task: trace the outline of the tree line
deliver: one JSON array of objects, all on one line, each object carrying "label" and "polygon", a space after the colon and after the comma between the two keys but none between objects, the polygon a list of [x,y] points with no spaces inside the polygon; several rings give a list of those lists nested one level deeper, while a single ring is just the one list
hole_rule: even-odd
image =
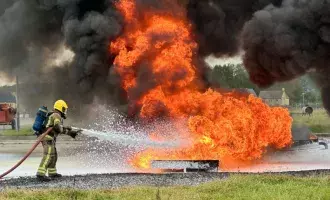
[{"label": "tree line", "polygon": [[253,89],[258,95],[261,90],[280,90],[285,87],[287,93],[290,98],[291,104],[301,104],[304,102],[305,104],[312,103],[321,103],[321,97],[320,92],[317,88],[313,82],[311,77],[307,75],[288,82],[278,83],[275,84],[269,88],[265,89],[260,89],[254,84],[250,81],[249,76],[243,65],[244,64],[227,64],[223,65],[219,65],[215,66],[209,75],[209,79],[212,84],[218,87],[230,89],[231,88],[249,88]]}]

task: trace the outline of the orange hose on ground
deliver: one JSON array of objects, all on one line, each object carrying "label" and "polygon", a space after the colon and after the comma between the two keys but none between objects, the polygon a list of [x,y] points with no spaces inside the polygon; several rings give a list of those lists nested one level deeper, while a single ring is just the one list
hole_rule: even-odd
[{"label": "orange hose on ground", "polygon": [[49,134],[49,133],[52,129],[53,128],[48,128],[47,131],[40,136],[39,136],[37,141],[36,142],[23,158],[14,166],[10,169],[4,173],[0,175],[0,179],[1,179],[13,171],[25,161],[31,154],[39,144],[45,136]]}]

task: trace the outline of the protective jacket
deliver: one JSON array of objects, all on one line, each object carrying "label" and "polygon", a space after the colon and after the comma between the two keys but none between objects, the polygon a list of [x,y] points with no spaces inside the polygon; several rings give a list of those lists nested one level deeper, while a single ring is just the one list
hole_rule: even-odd
[{"label": "protective jacket", "polygon": [[54,113],[50,113],[50,115],[48,117],[47,122],[45,128],[46,126],[46,130],[47,129],[51,127],[53,128],[51,132],[46,136],[44,140],[48,141],[51,140],[56,140],[59,134],[67,134],[65,130],[64,132],[63,125],[63,120],[61,116],[62,115],[56,112],[52,112]]}]

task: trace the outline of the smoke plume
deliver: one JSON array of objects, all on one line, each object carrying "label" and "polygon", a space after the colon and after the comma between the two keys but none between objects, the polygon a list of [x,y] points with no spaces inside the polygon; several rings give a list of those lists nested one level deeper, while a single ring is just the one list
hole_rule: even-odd
[{"label": "smoke plume", "polygon": [[250,19],[254,12],[272,3],[277,6],[281,3],[277,0],[206,0],[202,1],[198,0],[190,0],[187,6],[188,12],[188,16],[193,22],[195,26],[195,30],[197,31],[197,37],[200,47],[200,55],[205,56],[212,54],[216,56],[232,56],[238,53],[240,47],[239,42],[240,33],[245,22]]},{"label": "smoke plume", "polygon": [[[94,96],[102,95],[102,97],[112,94],[113,84],[109,79],[111,75],[111,58],[107,52],[109,42],[119,34],[122,28],[120,24],[120,16],[117,11],[113,8],[112,1],[104,0],[6,0],[0,2],[0,71],[12,77],[18,74],[23,85],[22,98],[23,103],[27,104],[35,102],[41,99],[52,98],[60,98],[67,99],[69,103],[83,102],[90,103]],[[59,66],[48,66],[55,54],[64,49],[64,47],[74,52],[74,57],[72,63],[60,63]],[[33,101],[23,97],[28,97],[31,92],[38,95],[34,96]],[[29,88],[26,84],[31,84]],[[24,96],[24,92],[29,94]]]},{"label": "smoke plume", "polygon": [[285,81],[290,80],[309,72],[315,72],[317,75],[316,81],[320,86],[322,93],[325,108],[330,112],[330,79],[328,78],[329,70],[330,46],[330,1],[325,0],[321,1],[285,0],[280,7],[269,6],[255,13],[252,19],[245,24],[242,35],[243,45],[245,52],[244,62],[252,81],[261,87],[266,87],[276,82]]},{"label": "smoke plume", "polygon": [[194,0],[190,0],[188,4],[188,15],[194,24],[200,46],[200,56],[214,55],[218,57],[231,56],[239,53],[240,50],[244,50],[244,64],[250,75],[250,79],[260,87],[267,87],[277,82],[288,81],[310,72],[316,73],[314,80],[319,84],[322,92],[323,102],[326,109],[330,112],[330,80],[328,77],[330,70],[328,66],[330,51],[330,0],[313,0],[311,1],[299,0],[208,0],[202,1]]},{"label": "smoke plume", "polygon": [[[6,74],[9,78],[18,75],[23,83],[31,83],[30,89],[24,89],[23,93],[26,98],[20,98],[26,104],[33,104],[33,110],[39,103],[52,101],[57,98],[65,98],[72,106],[78,102],[90,103],[97,97],[111,103],[126,104],[126,96],[121,87],[119,78],[113,69],[113,57],[109,52],[109,44],[124,32],[123,18],[114,6],[115,0],[2,0],[0,4],[0,74]],[[314,70],[317,74],[315,81],[321,86],[325,107],[330,111],[330,81],[327,75],[330,70],[327,66],[329,62],[330,24],[330,0],[324,0],[177,0],[186,10],[186,14],[192,25],[195,38],[199,45],[198,53],[195,60],[201,63],[197,65],[207,86],[208,82],[206,76],[208,69],[201,60],[210,55],[219,57],[232,56],[244,50],[244,63],[250,75],[252,81],[261,87],[267,87],[276,82],[290,80]],[[146,8],[161,12],[178,14],[176,0],[136,0],[137,9],[141,12]],[[55,55],[64,49],[72,50],[74,56],[71,62],[62,62],[53,66],[49,66]],[[140,81],[144,81],[145,72],[141,71],[141,77]],[[138,88],[142,90],[136,92],[137,96],[143,94],[143,88]],[[141,87],[147,84],[140,83]]]}]

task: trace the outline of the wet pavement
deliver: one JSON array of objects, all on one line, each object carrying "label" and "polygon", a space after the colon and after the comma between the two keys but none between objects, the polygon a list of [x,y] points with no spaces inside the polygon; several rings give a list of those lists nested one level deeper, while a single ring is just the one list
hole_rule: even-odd
[{"label": "wet pavement", "polygon": [[[109,173],[128,172],[130,171],[124,168],[121,162],[111,160],[109,154],[94,152],[86,145],[85,141],[59,141],[57,144],[57,148],[59,156],[57,166],[58,172],[64,175],[81,175],[93,173],[94,174]],[[31,147],[34,141],[28,141],[16,143],[13,141],[7,141],[4,143],[0,143],[0,174],[11,168],[13,166],[20,160]],[[43,154],[43,150],[40,144],[36,149],[18,168],[5,177],[8,178],[12,178],[26,176],[34,176],[39,165]],[[131,173],[133,170],[130,170]]]},{"label": "wet pavement", "polygon": [[270,153],[266,154],[263,159],[256,163],[245,167],[236,167],[225,171],[232,172],[251,172],[255,173],[264,172],[279,172],[294,171],[311,170],[315,170],[330,169],[330,150],[321,145],[317,143],[309,144],[293,147],[286,150],[277,151]]},{"label": "wet pavement", "polygon": [[[96,144],[90,144],[85,141],[67,141],[63,140],[58,142],[57,146],[59,157],[57,167],[59,172],[65,175],[79,175],[92,174],[115,173],[136,173],[135,169],[131,168],[127,160],[129,156],[125,151],[125,148],[115,147],[111,145],[95,143]],[[263,159],[248,166],[232,167],[229,169],[222,169],[221,172],[250,172],[254,173],[265,172],[277,172],[294,171],[309,170],[330,169],[330,150],[316,143],[295,147],[290,149],[266,154]],[[0,142],[0,173],[4,172],[17,163],[31,147],[34,141],[27,141],[21,142],[10,141]],[[40,144],[35,151],[25,162],[5,178],[11,178],[25,176],[34,176],[42,157],[42,148]],[[117,150],[107,149],[111,147]],[[98,145],[100,146],[94,147],[92,147]]]},{"label": "wet pavement", "polygon": [[[277,172],[301,175],[318,174],[330,174],[330,150],[325,148],[317,143],[303,145],[280,151],[270,152],[261,160],[253,164],[242,167],[236,167],[224,170],[220,170],[221,173],[213,173],[201,174],[197,173],[187,174],[133,174],[137,171],[131,167],[127,161],[130,154],[128,146],[117,146],[114,144],[99,141],[73,140],[64,137],[58,141],[57,146],[59,157],[57,168],[59,173],[62,173],[65,177],[47,184],[38,182],[34,177],[42,156],[42,148],[40,144],[33,154],[19,167],[4,179],[0,181],[0,190],[6,188],[54,188],[71,187],[83,189],[84,188],[115,188],[124,186],[139,185],[165,186],[170,185],[191,185],[226,178],[229,173],[258,173]],[[4,172],[17,163],[31,147],[35,140],[7,140],[5,141],[0,141],[0,174]]]}]

